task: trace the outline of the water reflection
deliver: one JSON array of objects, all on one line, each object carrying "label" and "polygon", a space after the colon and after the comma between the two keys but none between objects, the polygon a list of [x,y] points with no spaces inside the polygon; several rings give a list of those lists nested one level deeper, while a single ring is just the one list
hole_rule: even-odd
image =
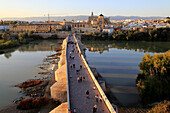
[{"label": "water reflection", "polygon": [[38,40],[40,41],[35,41],[25,45],[18,47],[16,47],[9,49],[2,50],[6,52],[4,54],[0,54],[0,55],[4,55],[5,58],[10,59],[8,58],[12,57],[12,53],[16,51],[17,50],[20,52],[26,52],[41,51],[53,51],[57,48],[58,48],[62,47],[58,44],[55,43],[62,42],[62,40]]},{"label": "water reflection", "polygon": [[141,101],[137,91],[135,83],[136,83],[136,74],[140,72],[138,66],[141,61],[141,58],[144,56],[145,52],[149,53],[152,55],[156,53],[161,53],[169,50],[170,48],[170,42],[128,42],[102,41],[88,41],[82,40],[82,42],[86,47],[87,49],[86,54],[88,62],[92,67],[96,67],[97,69],[101,74],[106,82],[111,88],[111,90],[119,101],[124,105],[128,105],[135,104]]},{"label": "water reflection", "polygon": [[20,52],[29,51],[45,51],[56,50],[54,49],[59,48],[62,47],[58,44],[55,43],[62,42],[62,40],[56,40],[58,41],[54,40],[45,40],[43,41],[39,41],[33,42],[27,45],[19,47],[18,49]]},{"label": "water reflection", "polygon": [[109,51],[109,48],[114,48],[121,49],[132,50],[142,52],[150,52],[154,53],[157,52],[155,53],[165,52],[169,50],[170,48],[170,42],[144,42],[140,41],[142,42],[128,41],[129,42],[125,41],[118,42],[116,41],[96,41],[82,40],[82,43],[85,44],[89,51],[94,52],[103,53],[103,51]]},{"label": "water reflection", "polygon": [[[43,59],[48,55],[52,53],[56,48],[60,48],[62,46],[56,43],[61,42],[63,41],[61,40],[44,40],[42,41],[36,41],[29,44],[14,48],[3,50],[7,52],[8,53],[2,54],[0,56],[0,108],[8,105],[12,104],[12,101],[17,98],[22,96],[22,94],[18,93],[21,90],[18,88],[12,87],[15,85],[29,79],[33,79],[35,76],[39,77],[41,76],[37,73],[41,70],[37,67],[39,67],[39,65],[43,63]],[[52,46],[51,48],[51,44],[55,44]]]}]

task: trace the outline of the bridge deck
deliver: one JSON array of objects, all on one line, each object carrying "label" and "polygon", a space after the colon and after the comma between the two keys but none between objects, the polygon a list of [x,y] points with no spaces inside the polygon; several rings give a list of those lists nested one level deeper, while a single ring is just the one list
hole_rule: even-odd
[{"label": "bridge deck", "polygon": [[[69,68],[68,66],[69,75],[69,79],[70,95],[70,99],[71,109],[76,108],[77,113],[92,113],[92,109],[95,104],[97,105],[97,113],[109,113],[109,111],[107,107],[104,102],[105,101],[99,102],[101,101],[96,102],[95,96],[98,95],[100,96],[99,92],[96,88],[95,91],[93,88],[95,85],[92,80],[83,62],[78,53],[71,53],[71,56],[74,56],[74,59],[70,59],[69,57],[70,53],[71,52],[73,48],[75,48],[75,50],[77,50],[75,45],[74,44],[68,44],[68,62]],[[79,83],[77,80],[78,75],[79,76],[85,76],[85,80],[84,81]],[[86,97],[86,91],[89,90],[90,94],[89,99]],[[80,74],[77,74],[76,71],[78,69],[80,69],[80,65],[82,65],[82,70],[80,70]],[[70,64],[75,64],[75,69],[70,67]],[[74,39],[73,37],[69,37],[69,39],[71,39],[74,43]],[[74,45],[74,47],[73,47],[71,46]]]}]

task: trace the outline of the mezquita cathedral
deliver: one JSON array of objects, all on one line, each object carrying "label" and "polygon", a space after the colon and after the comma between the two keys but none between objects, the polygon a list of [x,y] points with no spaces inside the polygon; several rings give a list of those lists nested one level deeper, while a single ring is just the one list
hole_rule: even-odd
[{"label": "mezquita cathedral", "polygon": [[106,25],[107,25],[111,23],[110,20],[109,16],[108,18],[105,18],[103,14],[101,14],[98,16],[94,16],[92,11],[91,15],[88,20],[88,24],[97,25],[103,25],[101,24]]}]

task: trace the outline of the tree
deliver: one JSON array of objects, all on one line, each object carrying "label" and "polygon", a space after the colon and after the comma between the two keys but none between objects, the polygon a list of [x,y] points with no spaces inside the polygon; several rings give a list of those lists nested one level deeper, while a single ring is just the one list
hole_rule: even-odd
[{"label": "tree", "polygon": [[2,37],[6,42],[7,40],[9,36],[10,35],[4,32],[2,35]]},{"label": "tree", "polygon": [[136,86],[137,84],[138,91],[141,96],[144,103],[151,103],[157,101],[162,101],[162,100],[170,98],[170,78],[170,50],[162,54],[156,54],[153,56],[148,55],[150,54],[144,54],[146,55],[142,58],[142,62],[139,65],[141,71],[142,72],[138,74],[136,82],[137,82]]},{"label": "tree", "polygon": [[10,21],[9,24],[13,24],[13,21]]},{"label": "tree", "polygon": [[3,20],[1,20],[1,25],[3,25]]},{"label": "tree", "polygon": [[21,33],[18,34],[18,39],[21,41],[23,38],[23,34]]}]

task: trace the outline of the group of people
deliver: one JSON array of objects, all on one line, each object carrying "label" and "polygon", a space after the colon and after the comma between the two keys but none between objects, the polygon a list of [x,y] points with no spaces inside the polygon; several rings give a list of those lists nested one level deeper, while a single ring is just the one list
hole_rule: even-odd
[{"label": "group of people", "polygon": [[[103,98],[100,96],[96,95],[95,98],[97,103],[98,101],[102,102]],[[97,105],[95,104],[92,109],[93,113],[97,112]],[[90,93],[88,89],[86,92],[86,96],[89,100],[89,97]]]},{"label": "group of people", "polygon": [[77,80],[79,83],[84,81],[85,80],[85,76],[79,76],[78,75]]},{"label": "group of people", "polygon": [[96,98],[96,102],[98,102],[100,100],[101,103],[102,101],[103,100],[101,96],[96,95],[95,98]]}]

